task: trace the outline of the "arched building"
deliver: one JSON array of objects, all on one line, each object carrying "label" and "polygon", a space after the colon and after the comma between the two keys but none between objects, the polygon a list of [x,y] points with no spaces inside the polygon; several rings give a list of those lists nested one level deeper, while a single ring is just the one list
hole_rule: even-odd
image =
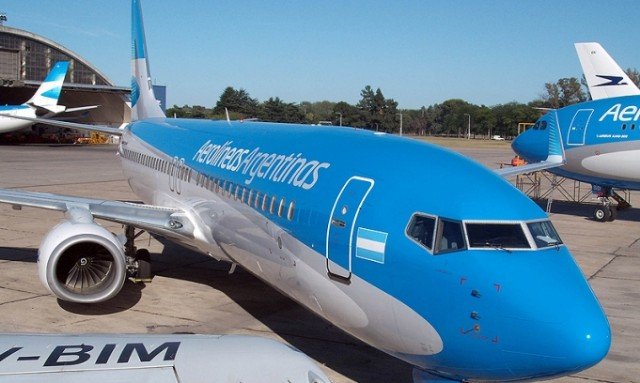
[{"label": "arched building", "polygon": [[69,61],[70,65],[60,98],[59,103],[71,108],[92,105],[100,105],[100,107],[82,112],[60,115],[61,118],[81,122],[118,126],[130,120],[130,109],[127,104],[130,92],[129,88],[116,86],[97,68],[77,54],[56,42],[30,32],[5,26],[0,26],[0,104],[21,104],[29,99],[57,61]]}]

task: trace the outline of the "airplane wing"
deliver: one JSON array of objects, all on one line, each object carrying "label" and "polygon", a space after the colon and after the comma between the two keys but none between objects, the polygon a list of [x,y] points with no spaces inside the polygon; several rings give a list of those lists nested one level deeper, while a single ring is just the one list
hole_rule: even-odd
[{"label": "airplane wing", "polygon": [[122,130],[119,128],[114,128],[109,126],[103,125],[97,125],[83,124],[57,120],[41,118],[36,118],[21,116],[10,115],[5,113],[0,113],[0,116],[17,119],[23,120],[30,121],[34,123],[39,123],[48,125],[87,131],[97,132],[111,135],[120,136],[122,135]]},{"label": "airplane wing", "polygon": [[10,204],[17,210],[24,206],[60,211],[77,220],[84,213],[89,213],[91,217],[132,226],[171,238],[180,237],[192,238],[194,226],[183,210],[118,201],[105,200],[19,190],[5,189],[0,189],[0,203]]},{"label": "airplane wing", "polygon": [[511,168],[496,169],[495,172],[504,177],[506,177],[559,167],[566,163],[566,159],[562,141],[562,138],[557,121],[557,113],[554,109],[550,111],[555,117],[548,120],[548,128],[547,128],[549,137],[548,148],[548,157],[543,161],[535,163],[531,163],[523,166],[515,166]]},{"label": "airplane wing", "polygon": [[0,334],[0,383],[23,383],[50,382],[54,383],[119,382],[187,383],[204,382],[307,382],[329,383],[329,379],[315,362],[298,350],[273,340],[254,336],[232,335],[140,334]]}]

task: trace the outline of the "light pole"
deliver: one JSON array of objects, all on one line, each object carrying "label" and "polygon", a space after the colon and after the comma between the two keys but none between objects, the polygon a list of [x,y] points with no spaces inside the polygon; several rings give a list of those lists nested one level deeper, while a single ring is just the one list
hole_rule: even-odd
[{"label": "light pole", "polygon": [[402,136],[403,134],[403,117],[402,113],[397,113],[400,117],[400,124],[399,135]]},{"label": "light pole", "polygon": [[468,116],[468,126],[467,139],[470,139],[470,133],[471,135],[470,128],[470,114],[466,113],[463,114],[467,116]]}]

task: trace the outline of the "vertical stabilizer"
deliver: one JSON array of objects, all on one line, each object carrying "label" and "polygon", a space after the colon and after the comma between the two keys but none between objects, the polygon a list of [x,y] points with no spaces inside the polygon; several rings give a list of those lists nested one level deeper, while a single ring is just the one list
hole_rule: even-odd
[{"label": "vertical stabilizer", "polygon": [[154,95],[150,74],[148,62],[143,20],[140,0],[132,0],[132,62],[131,102],[132,114],[131,116],[133,121],[149,118],[158,117],[166,117]]},{"label": "vertical stabilizer", "polygon": [[63,61],[56,63],[31,99],[27,101],[27,104],[40,107],[48,107],[57,105],[58,101],[69,64],[69,62]]},{"label": "vertical stabilizer", "polygon": [[593,100],[616,97],[635,95],[640,95],[640,89],[631,81],[627,75],[599,43],[590,42],[588,43],[576,43],[575,47],[588,85],[589,91]]}]

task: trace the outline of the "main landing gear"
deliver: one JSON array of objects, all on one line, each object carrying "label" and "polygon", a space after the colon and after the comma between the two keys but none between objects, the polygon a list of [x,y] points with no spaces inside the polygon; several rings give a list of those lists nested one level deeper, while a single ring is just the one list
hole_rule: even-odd
[{"label": "main landing gear", "polygon": [[[596,221],[603,222],[611,221],[615,220],[618,211],[626,209],[632,206],[623,197],[618,194],[610,187],[602,187],[600,191],[597,193],[597,197],[600,203],[594,210],[593,217]],[[617,206],[612,205],[611,198],[617,202]]]},{"label": "main landing gear", "polygon": [[134,226],[127,225],[125,228],[125,235],[126,239],[125,246],[125,255],[127,263],[127,270],[129,278],[134,282],[151,282],[153,275],[152,276],[150,254],[147,249],[137,249],[134,243],[136,238],[145,232],[142,230],[137,233],[136,234]]}]

